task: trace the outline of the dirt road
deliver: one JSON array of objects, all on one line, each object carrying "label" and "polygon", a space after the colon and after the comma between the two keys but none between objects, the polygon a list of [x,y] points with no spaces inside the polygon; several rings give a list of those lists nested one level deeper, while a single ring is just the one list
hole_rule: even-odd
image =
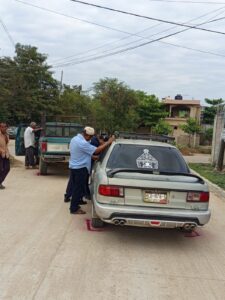
[{"label": "dirt road", "polygon": [[212,193],[211,200],[212,217],[209,224],[203,228],[197,230],[198,235],[194,237],[187,237],[181,232],[174,230],[164,230],[108,226],[104,231],[100,232],[89,231],[85,220],[90,218],[90,204],[85,208],[88,214],[83,216],[70,215],[68,211],[68,204],[63,202],[63,195],[67,179],[67,172],[59,171],[47,176],[37,176],[37,171],[24,169],[23,164],[12,169],[5,183],[7,189],[0,192],[0,299],[17,299],[64,300],[74,299],[85,300],[94,299],[103,300],[114,299],[128,300],[189,299],[225,299],[225,201]]}]

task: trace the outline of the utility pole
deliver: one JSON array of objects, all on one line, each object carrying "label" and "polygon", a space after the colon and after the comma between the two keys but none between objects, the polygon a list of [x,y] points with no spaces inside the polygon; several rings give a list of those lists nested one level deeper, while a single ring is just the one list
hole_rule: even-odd
[{"label": "utility pole", "polygon": [[63,69],[61,72],[61,80],[60,82],[61,86],[61,90],[62,88],[63,76]]},{"label": "utility pole", "polygon": [[62,91],[63,81],[63,71],[62,69],[61,73],[60,86],[59,97],[59,99]]}]

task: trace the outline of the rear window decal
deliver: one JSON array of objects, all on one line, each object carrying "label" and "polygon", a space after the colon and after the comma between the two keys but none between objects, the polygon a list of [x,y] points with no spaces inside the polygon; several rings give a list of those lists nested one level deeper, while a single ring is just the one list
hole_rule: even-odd
[{"label": "rear window decal", "polygon": [[144,149],[143,152],[144,152],[141,156],[136,159],[137,167],[140,168],[159,169],[158,168],[158,161],[150,154],[148,149]]}]

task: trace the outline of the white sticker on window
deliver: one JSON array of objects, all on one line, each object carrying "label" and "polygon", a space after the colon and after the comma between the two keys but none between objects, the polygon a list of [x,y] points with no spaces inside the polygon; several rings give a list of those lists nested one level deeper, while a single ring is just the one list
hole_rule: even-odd
[{"label": "white sticker on window", "polygon": [[138,169],[139,168],[143,168],[158,169],[158,162],[150,153],[149,155],[149,151],[148,149],[144,149],[143,154],[139,157],[138,157],[136,161]]}]

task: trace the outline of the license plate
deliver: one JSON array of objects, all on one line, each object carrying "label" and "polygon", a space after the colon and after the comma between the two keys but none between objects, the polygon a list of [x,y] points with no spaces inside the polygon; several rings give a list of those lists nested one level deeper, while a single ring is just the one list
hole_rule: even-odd
[{"label": "license plate", "polygon": [[163,204],[167,204],[167,194],[162,192],[145,191],[144,194],[144,202],[153,203]]}]

